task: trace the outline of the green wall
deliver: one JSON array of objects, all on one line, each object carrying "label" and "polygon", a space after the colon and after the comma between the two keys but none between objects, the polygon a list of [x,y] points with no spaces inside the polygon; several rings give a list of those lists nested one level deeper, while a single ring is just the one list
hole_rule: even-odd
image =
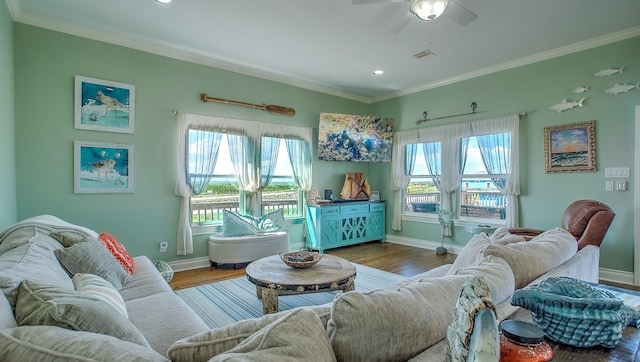
[{"label": "green wall", "polygon": [[[396,119],[396,130],[406,130],[447,123],[489,118],[497,116],[526,112],[527,116],[522,118],[520,135],[521,183],[521,226],[545,229],[559,226],[562,214],[567,205],[576,199],[590,198],[605,202],[614,209],[617,215],[601,247],[601,267],[632,272],[634,257],[633,235],[634,189],[634,107],[640,104],[640,89],[614,96],[605,94],[604,90],[616,83],[630,82],[634,84],[640,81],[640,36],[630,39],[513,69],[374,104],[374,113],[383,110]],[[544,127],[590,120],[596,120],[596,152],[597,172],[565,173],[546,174],[544,162]],[[605,167],[629,167],[631,175],[629,179],[618,179],[628,182],[629,192],[605,192],[605,180],[604,173]],[[405,237],[425,239],[439,232],[439,226],[412,222],[403,222],[403,232],[392,232],[388,219],[388,233]],[[469,112],[472,100],[479,104],[478,110],[486,113],[438,121],[421,126],[414,125],[426,109],[432,118]],[[577,100],[583,96],[587,97],[582,108],[575,108],[559,114],[547,109],[563,99]],[[601,69],[625,66],[623,74],[601,78],[592,75]],[[464,245],[470,236],[461,228],[456,228],[453,244]],[[571,94],[577,86],[588,86],[589,90],[581,95]],[[381,175],[389,171],[381,170]]]},{"label": "green wall", "polygon": [[[52,214],[70,222],[87,226],[97,231],[108,231],[118,238],[132,254],[171,261],[207,256],[206,236],[194,237],[194,254],[184,257],[174,256],[179,200],[175,195],[177,126],[173,110],[258,121],[317,127],[320,112],[366,114],[371,106],[362,103],[234,73],[22,24],[16,24],[15,32],[16,112],[16,147],[18,210],[19,219],[41,214]],[[73,125],[74,75],[80,75],[136,85],[135,135],[74,129]],[[134,194],[73,194],[73,144],[73,140],[134,144],[135,164]],[[341,187],[345,172],[353,170],[367,172],[368,165],[316,161],[314,180],[319,189]],[[212,96],[254,103],[276,104],[295,108],[295,117],[284,117],[249,108],[199,101],[202,91]],[[291,242],[303,242],[303,223],[292,225]],[[159,253],[160,241],[169,242],[169,253]]]},{"label": "green wall", "polygon": [[[282,84],[17,23],[14,30],[15,54],[15,156],[17,180],[17,219],[40,214],[54,214],[68,221],[88,226],[98,231],[109,231],[121,240],[132,254],[173,261],[207,256],[205,236],[195,237],[194,255],[179,257],[170,252],[159,254],[158,242],[169,241],[169,251],[175,250],[175,242],[178,199],[174,194],[175,174],[176,122],[171,110],[268,122],[317,127],[320,112],[364,114],[396,118],[396,130],[411,130],[426,109],[432,117],[468,112],[471,101],[477,101],[482,114],[429,123],[422,127],[523,112],[527,112],[521,123],[521,174],[522,182],[521,213],[522,225],[546,229],[559,226],[561,214],[569,203],[579,198],[595,198],[612,206],[617,215],[602,247],[601,267],[627,272],[633,272],[633,177],[628,178],[629,192],[604,192],[604,167],[630,167],[633,176],[634,148],[634,106],[640,104],[640,90],[616,96],[604,94],[604,89],[616,82],[636,82],[640,80],[640,70],[636,65],[640,55],[640,38],[634,38],[537,63],[369,105],[346,99]],[[73,129],[73,80],[75,74],[136,85],[136,128],[134,135]],[[131,194],[73,194],[73,140],[125,143],[135,145],[135,192]],[[566,174],[544,174],[543,127],[596,119],[597,155],[598,172]],[[380,190],[383,200],[390,196],[390,165],[326,162],[315,160],[314,165],[314,184],[321,193],[326,187],[338,194],[346,172],[360,171],[365,173],[373,190]],[[295,118],[284,117],[241,107],[201,102],[198,95],[203,92],[218,97],[257,103],[277,104],[296,108]],[[439,241],[439,225],[405,222],[403,232],[392,231],[387,217],[387,231],[390,236],[416,240]],[[564,98],[576,99],[571,92],[578,85],[590,86],[584,106],[558,114],[546,109]],[[610,67],[626,66],[624,73],[608,78],[596,78],[592,73]],[[463,245],[471,236],[458,227],[453,238],[453,244]],[[302,242],[302,224],[292,225],[292,242]],[[0,187],[0,193],[12,194],[10,187]]]},{"label": "green wall", "polygon": [[13,22],[5,2],[1,2],[0,7],[0,95],[0,149],[0,231],[17,220],[16,197],[15,141],[14,90],[14,55]]}]

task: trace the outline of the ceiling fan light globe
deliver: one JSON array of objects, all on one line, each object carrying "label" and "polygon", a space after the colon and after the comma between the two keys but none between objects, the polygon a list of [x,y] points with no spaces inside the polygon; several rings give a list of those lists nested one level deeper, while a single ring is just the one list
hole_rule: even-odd
[{"label": "ceiling fan light globe", "polygon": [[449,4],[450,0],[418,0],[411,3],[410,10],[411,12],[421,19],[427,21],[433,20],[440,16],[445,10]]}]

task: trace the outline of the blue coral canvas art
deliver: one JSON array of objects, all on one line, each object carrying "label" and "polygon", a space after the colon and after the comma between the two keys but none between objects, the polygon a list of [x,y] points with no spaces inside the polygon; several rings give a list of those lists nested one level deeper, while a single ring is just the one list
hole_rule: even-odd
[{"label": "blue coral canvas art", "polygon": [[391,162],[393,133],[393,119],[370,116],[353,115],[330,113],[320,113],[318,147],[319,159],[327,161],[366,162]]},{"label": "blue coral canvas art", "polygon": [[74,155],[74,193],[122,193],[133,192],[133,146],[131,145],[85,142],[81,141],[75,141],[74,146],[75,150]]},{"label": "blue coral canvas art", "polygon": [[112,132],[129,133],[134,133],[135,105],[135,86],[122,83],[79,76],[75,76],[75,114],[74,116],[75,128]]}]

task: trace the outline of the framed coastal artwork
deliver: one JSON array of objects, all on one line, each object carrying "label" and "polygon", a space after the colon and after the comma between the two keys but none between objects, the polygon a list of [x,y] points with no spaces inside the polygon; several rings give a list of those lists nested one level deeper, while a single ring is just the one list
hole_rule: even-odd
[{"label": "framed coastal artwork", "polygon": [[544,127],[544,134],[545,162],[545,173],[551,173],[574,172],[596,172],[596,150],[595,127],[595,121],[584,122]]},{"label": "framed coastal artwork", "polygon": [[393,119],[380,117],[356,115],[329,113],[321,113],[319,121],[318,148],[319,159],[325,161],[362,162],[375,162],[382,163],[391,162],[393,134]]},{"label": "framed coastal artwork", "polygon": [[135,86],[128,84],[76,75],[75,80],[74,109],[74,125],[76,129],[83,129],[101,131],[125,133],[134,133],[135,110]]},{"label": "framed coastal artwork", "polygon": [[134,150],[133,145],[76,141],[74,143],[74,193],[133,193],[133,172]]}]

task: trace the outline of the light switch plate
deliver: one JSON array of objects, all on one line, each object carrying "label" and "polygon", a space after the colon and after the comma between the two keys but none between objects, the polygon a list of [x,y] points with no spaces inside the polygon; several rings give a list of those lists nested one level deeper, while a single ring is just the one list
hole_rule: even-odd
[{"label": "light switch plate", "polygon": [[612,181],[606,181],[605,184],[605,190],[608,191],[614,191],[614,182]]},{"label": "light switch plate", "polygon": [[605,168],[605,177],[610,178],[628,178],[629,176],[629,168],[627,167],[617,167],[613,168]]},{"label": "light switch plate", "polygon": [[626,191],[627,189],[626,181],[619,181],[616,183],[616,187],[617,191]]}]

